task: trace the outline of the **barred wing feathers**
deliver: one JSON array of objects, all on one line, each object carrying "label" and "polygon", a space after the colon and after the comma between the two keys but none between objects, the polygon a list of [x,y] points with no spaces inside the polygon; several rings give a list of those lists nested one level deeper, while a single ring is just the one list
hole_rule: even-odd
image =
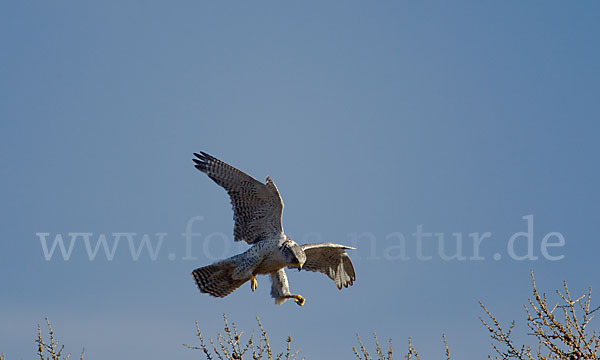
[{"label": "barred wing feathers", "polygon": [[350,258],[344,250],[355,248],[338,244],[328,243],[322,243],[320,244],[313,244],[301,245],[306,255],[306,261],[301,269],[305,270],[324,273],[335,282],[338,289],[345,287],[351,286],[356,279],[354,268]]},{"label": "barred wing feathers", "polygon": [[230,197],[234,214],[234,241],[244,241],[250,244],[254,244],[266,238],[277,236],[283,232],[281,220],[284,205],[276,186],[270,177],[266,177],[266,185],[254,178],[205,152],[193,154],[197,157],[193,160],[197,169],[205,173],[215,182],[226,190]]}]

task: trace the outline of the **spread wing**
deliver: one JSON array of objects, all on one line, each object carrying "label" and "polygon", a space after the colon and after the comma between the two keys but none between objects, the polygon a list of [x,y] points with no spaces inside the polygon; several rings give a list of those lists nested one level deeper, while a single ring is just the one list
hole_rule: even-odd
[{"label": "spread wing", "polygon": [[356,249],[352,247],[330,243],[323,243],[319,244],[313,244],[301,245],[306,255],[306,261],[302,268],[304,270],[320,272],[325,274],[334,281],[339,289],[353,285],[356,278],[354,268],[349,256],[345,251],[347,249]]},{"label": "spread wing", "polygon": [[277,189],[270,177],[266,177],[266,185],[260,182],[252,177],[206,153],[202,152],[200,154],[194,153],[197,158],[193,159],[196,168],[205,173],[214,181],[228,192],[230,197],[234,214],[234,241],[245,241],[250,245],[269,237],[277,236],[283,232],[281,221],[283,202]]}]

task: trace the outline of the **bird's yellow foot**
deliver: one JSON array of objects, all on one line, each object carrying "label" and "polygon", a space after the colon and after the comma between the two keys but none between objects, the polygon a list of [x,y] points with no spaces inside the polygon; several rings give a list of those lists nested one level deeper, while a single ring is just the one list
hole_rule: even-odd
[{"label": "bird's yellow foot", "polygon": [[251,290],[254,291],[257,289],[257,280],[255,276],[253,275],[250,280],[251,284]]},{"label": "bird's yellow foot", "polygon": [[300,306],[303,306],[305,302],[305,298],[300,295],[293,295],[290,297],[294,298],[295,302]]}]

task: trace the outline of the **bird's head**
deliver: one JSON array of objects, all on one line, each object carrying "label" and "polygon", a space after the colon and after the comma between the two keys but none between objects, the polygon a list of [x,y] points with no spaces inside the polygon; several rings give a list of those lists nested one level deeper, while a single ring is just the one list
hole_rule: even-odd
[{"label": "bird's head", "polygon": [[306,255],[302,248],[295,242],[289,238],[284,243],[281,248],[286,260],[288,264],[288,268],[297,268],[301,270],[306,260]]}]

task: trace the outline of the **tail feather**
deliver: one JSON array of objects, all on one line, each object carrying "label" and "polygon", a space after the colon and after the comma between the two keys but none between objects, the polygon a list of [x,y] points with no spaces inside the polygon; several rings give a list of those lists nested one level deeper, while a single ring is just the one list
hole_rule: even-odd
[{"label": "tail feather", "polygon": [[236,265],[226,262],[221,262],[195,269],[192,273],[200,292],[209,294],[215,297],[224,297],[230,294],[244,284],[249,279],[241,280],[232,279],[232,273],[236,266]]}]

